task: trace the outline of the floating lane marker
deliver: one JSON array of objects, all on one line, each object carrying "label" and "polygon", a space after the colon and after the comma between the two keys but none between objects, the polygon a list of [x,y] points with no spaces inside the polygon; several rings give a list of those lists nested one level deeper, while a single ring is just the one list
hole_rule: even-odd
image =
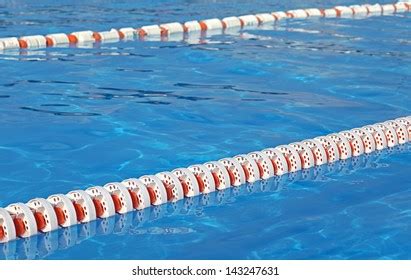
[{"label": "floating lane marker", "polygon": [[[146,175],[100,186],[91,187],[86,190],[74,190],[65,195],[61,194],[50,195],[47,199],[35,198],[26,203],[14,203],[4,208],[0,208],[0,244],[19,238],[26,238],[34,235],[89,222],[94,220],[107,218],[116,214],[122,215],[130,212],[137,211],[153,206],[176,202],[183,199],[212,193],[229,188],[237,188],[245,184],[282,176],[287,173],[293,174],[301,170],[308,170],[316,166],[357,157],[362,155],[408,143],[411,138],[411,116],[397,119],[331,134],[276,147],[266,149],[206,163],[192,165],[187,168],[178,168],[172,171],[161,172],[154,175]],[[89,34],[84,35],[89,39]]]},{"label": "floating lane marker", "polygon": [[222,31],[232,28],[240,28],[253,27],[286,19],[304,19],[313,17],[316,18],[320,17],[343,18],[359,16],[362,17],[366,16],[385,15],[396,13],[407,12],[411,11],[411,2],[398,2],[393,4],[371,4],[344,6],[338,6],[326,9],[311,8],[307,9],[298,9],[286,11],[279,11],[268,13],[261,13],[254,15],[249,15],[225,17],[221,20],[217,18],[208,19],[197,21],[189,21],[182,24],[177,22],[154,25],[144,26],[137,28],[129,27],[99,32],[89,30],[87,31],[80,31],[69,34],[60,33],[56,34],[27,36],[21,37],[0,38],[0,50],[17,49],[34,49],[70,45],[77,45],[99,43],[117,42],[121,40],[131,40],[136,38],[143,39],[147,37],[154,38],[162,38],[177,34],[185,34],[193,32]]},{"label": "floating lane marker", "polygon": [[[395,147],[357,157],[353,157],[347,160],[321,165],[295,173],[290,173],[285,176],[275,176],[269,179],[247,184],[239,188],[230,188],[220,191],[193,197],[188,197],[184,199],[139,211],[132,211],[125,214],[99,219],[92,223],[84,223],[71,227],[67,227],[26,238],[11,242],[0,244],[0,259],[34,259],[43,258],[56,251],[65,250],[93,237],[111,234],[122,235],[133,233],[150,233],[150,228],[144,227],[144,223],[168,218],[176,215],[195,216],[202,215],[207,207],[214,206],[232,205],[237,198],[264,193],[279,193],[295,182],[308,181],[314,182],[318,181],[323,182],[325,178],[334,178],[338,174],[348,175],[363,170],[367,171],[376,166],[384,167],[383,163],[386,157],[406,151],[410,151],[411,146],[399,145]],[[129,183],[134,184],[134,179],[129,179]],[[100,191],[93,194],[99,196]],[[92,187],[93,189],[103,187]],[[114,213],[114,204],[112,209]],[[146,190],[145,186],[142,190]]]}]

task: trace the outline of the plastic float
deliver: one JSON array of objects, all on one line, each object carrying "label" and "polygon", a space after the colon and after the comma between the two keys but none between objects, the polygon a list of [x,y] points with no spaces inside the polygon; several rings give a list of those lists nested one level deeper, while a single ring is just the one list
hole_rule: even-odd
[{"label": "plastic float", "polygon": [[188,167],[188,170],[192,172],[196,178],[199,188],[200,193],[207,193],[214,192],[215,190],[215,183],[214,178],[210,170],[205,166],[200,164],[196,164]]},{"label": "plastic float", "polygon": [[368,130],[364,129],[352,129],[350,132],[358,136],[361,140],[364,146],[364,153],[368,154],[374,152],[376,149],[376,143],[374,138]]},{"label": "plastic float", "polygon": [[391,127],[394,131],[396,134],[398,140],[398,144],[403,144],[408,142],[409,140],[408,132],[407,129],[406,125],[399,121],[388,121],[384,123],[385,125],[385,127]]},{"label": "plastic float", "polygon": [[289,18],[293,18],[300,19],[309,17],[309,13],[306,10],[302,9],[297,9],[295,10],[290,10],[286,12],[286,13]]},{"label": "plastic float", "polygon": [[267,179],[274,176],[275,175],[274,168],[274,167],[270,159],[265,153],[257,151],[248,154],[256,163],[257,167],[258,166],[260,178],[258,179]]},{"label": "plastic float", "polygon": [[369,132],[372,136],[373,137],[375,142],[375,146],[376,150],[381,150],[387,148],[387,138],[384,133],[380,128],[375,126],[370,125],[362,128],[362,130],[364,133]]},{"label": "plastic float", "polygon": [[43,198],[31,199],[27,204],[32,211],[37,225],[37,230],[43,232],[48,232],[56,230],[58,228],[58,224],[57,215],[53,207],[46,199]]},{"label": "plastic float", "polygon": [[337,16],[342,17],[350,17],[354,15],[355,14],[355,10],[351,7],[343,6],[337,6],[333,9],[335,9],[337,13]]},{"label": "plastic float", "polygon": [[162,35],[165,36],[166,36],[178,33],[183,33],[184,31],[184,27],[181,23],[175,22],[173,23],[161,24],[160,27],[162,30]]},{"label": "plastic float", "polygon": [[176,175],[171,172],[166,171],[168,172],[161,172],[156,174],[155,176],[159,178],[162,182],[166,190],[168,200],[174,202],[175,202],[184,198],[184,194],[182,185],[179,179]]},{"label": "plastic float", "polygon": [[70,199],[66,196],[62,194],[55,194],[57,195],[52,195],[48,197],[47,201],[52,205],[55,212],[56,212],[56,216],[58,221],[58,225],[62,227],[68,227],[77,224],[77,218],[76,211],[73,204]]},{"label": "plastic float", "polygon": [[406,126],[408,133],[408,138],[410,142],[411,139],[411,125],[410,127],[411,122],[411,118],[400,118],[395,121],[398,123],[400,123]]},{"label": "plastic float", "polygon": [[257,161],[254,160],[251,156],[242,154],[244,155],[238,155],[233,158],[238,161],[242,167],[244,171],[245,176],[245,180],[250,183],[252,183],[260,179],[261,177],[260,171],[260,167],[257,165]]},{"label": "plastic float", "polygon": [[110,31],[97,32],[93,32],[93,36],[96,42],[114,42],[119,41],[119,40],[124,38],[124,34],[119,31],[115,29],[111,29]]},{"label": "plastic float", "polygon": [[276,20],[277,21],[284,19],[287,19],[288,17],[287,13],[282,11],[277,11],[279,12],[273,12],[272,14]]},{"label": "plastic float", "polygon": [[96,209],[92,200],[92,199],[85,191],[81,190],[77,190],[69,192],[66,196],[71,200],[71,201],[74,207],[78,223],[86,223],[92,221],[96,219]]},{"label": "plastic float", "polygon": [[16,49],[20,48],[20,44],[19,43],[18,38],[14,37],[11,37],[7,38],[0,38],[0,50],[5,49],[5,50],[10,49]]},{"label": "plastic float", "polygon": [[138,179],[134,178],[130,178],[123,181],[122,182],[123,185],[125,185],[129,192],[132,200],[133,208],[138,210],[142,210],[143,209],[151,206],[150,194],[145,184]]},{"label": "plastic float", "polygon": [[315,157],[312,151],[304,142],[299,142],[301,143],[293,143],[288,146],[290,146],[294,148],[298,153],[301,161],[301,165],[302,169],[307,169],[315,166]]},{"label": "plastic float", "polygon": [[339,158],[343,160],[351,157],[353,152],[349,142],[347,138],[342,134],[338,133],[339,134],[335,133],[334,134],[330,134],[329,137],[337,146],[339,154]]},{"label": "plastic float", "polygon": [[219,162],[224,165],[229,175],[230,179],[230,185],[233,186],[240,186],[246,182],[246,179],[243,167],[241,165],[238,161],[232,158],[226,158],[219,160]]},{"label": "plastic float", "polygon": [[5,209],[0,208],[0,241],[5,242],[16,239],[16,227],[14,223],[13,218],[11,213]]},{"label": "plastic float", "polygon": [[318,140],[313,139],[309,139],[302,142],[304,144],[310,149],[313,155],[314,160],[314,164],[318,166],[322,165],[326,163],[327,163],[327,155],[326,151],[324,147]]},{"label": "plastic float", "polygon": [[325,136],[313,138],[321,143],[325,150],[327,155],[327,162],[330,163],[334,162],[340,159],[340,155],[338,147],[336,143],[328,137],[326,136]]},{"label": "plastic float", "polygon": [[127,187],[121,183],[117,183],[116,182],[112,183],[109,183],[104,186],[104,190],[105,188],[110,194],[114,205],[114,209],[116,213],[123,214],[131,211],[134,209],[133,205],[132,196],[131,196]]},{"label": "plastic float", "polygon": [[[170,172],[166,171],[151,175],[142,176],[138,179],[132,178],[119,182],[107,183],[104,187],[94,186],[85,190],[78,190],[72,191],[65,195],[61,194],[52,195],[46,199],[40,198],[33,199],[26,203],[15,203],[0,209],[0,242],[4,243],[17,238],[25,238],[35,235],[40,232],[45,233],[51,232],[57,229],[79,224],[86,224],[92,220],[109,218],[117,213],[123,215],[150,207],[170,203],[174,205],[182,200],[192,199],[200,195],[200,199],[211,200],[208,196],[224,189],[232,188],[240,190],[242,185],[250,186],[257,183],[264,185],[266,180],[273,180],[278,181],[287,174],[287,180],[310,176],[313,168],[317,170],[328,162],[332,168],[334,161],[343,163],[348,159],[353,158],[352,163],[357,165],[361,155],[369,156],[380,150],[392,148],[409,142],[411,133],[411,116],[397,119],[331,134],[276,147],[266,149],[206,163],[192,165],[187,168],[179,168]],[[160,212],[154,214],[159,217]]]},{"label": "plastic float", "polygon": [[199,32],[203,29],[202,28],[199,22],[194,20],[195,21],[189,21],[184,23],[183,27],[185,32],[187,33],[192,32]]},{"label": "plastic float", "polygon": [[223,23],[220,19],[214,18],[212,19],[208,19],[200,21],[199,24],[201,28],[202,31],[213,30],[222,30],[223,28]]},{"label": "plastic float", "polygon": [[222,19],[223,26],[225,29],[230,28],[241,28],[243,26],[243,22],[237,17],[231,16],[233,17],[227,17]]},{"label": "plastic float", "polygon": [[266,149],[261,152],[266,155],[270,160],[273,167],[274,175],[279,176],[284,175],[282,174],[288,173],[288,164],[286,159],[282,153],[276,149],[270,148]]},{"label": "plastic float", "polygon": [[150,197],[150,201],[152,205],[160,205],[166,203],[167,203],[168,199],[167,192],[166,188],[161,180],[157,177],[153,175],[146,175],[139,178],[141,181],[146,187],[148,191]]},{"label": "plastic float", "polygon": [[242,23],[242,27],[253,26],[258,26],[261,22],[257,16],[255,15],[243,15],[245,16],[240,16],[238,17],[241,23]]},{"label": "plastic float", "polygon": [[371,4],[344,6],[339,6],[322,9],[315,8],[297,9],[286,11],[277,11],[269,13],[264,13],[245,15],[237,17],[236,16],[226,17],[221,20],[217,18],[208,19],[197,21],[195,20],[186,22],[183,24],[176,22],[138,27],[139,28],[128,27],[99,32],[87,31],[74,32],[70,34],[58,33],[44,36],[40,35],[19,37],[0,38],[0,50],[17,49],[54,47],[55,46],[71,44],[72,45],[111,42],[134,39],[136,37],[143,39],[147,37],[153,37],[150,39],[169,37],[178,34],[182,34],[194,32],[206,32],[221,31],[232,28],[243,28],[276,22],[285,19],[304,19],[312,17],[325,17],[329,18],[382,15],[388,14],[408,12],[411,10],[411,3],[407,2],[399,2],[391,4]]},{"label": "plastic float", "polygon": [[88,30],[90,31],[84,31],[74,32],[68,35],[69,40],[71,44],[93,43],[95,40],[94,36],[95,32]]},{"label": "plastic float", "polygon": [[321,10],[323,16],[329,18],[338,17],[338,14],[336,9],[334,8],[331,8],[327,9]]},{"label": "plastic float", "polygon": [[20,203],[15,203],[6,207],[5,210],[9,212],[13,220],[15,236],[24,238],[32,236],[37,234],[38,230],[36,221],[35,216],[30,208],[26,204]]},{"label": "plastic float", "polygon": [[[364,5],[367,10],[368,13],[371,14],[382,14],[383,12],[383,8],[380,4],[376,4],[370,5],[371,4],[366,4]],[[395,7],[393,4],[394,8],[394,12],[395,11]]]},{"label": "plastic float", "polygon": [[144,26],[142,27],[138,30],[138,34],[140,37],[151,36],[161,36],[163,31],[162,31],[163,29],[158,25],[152,25],[148,26]]},{"label": "plastic float", "polygon": [[70,44],[70,41],[68,35],[63,33],[60,33],[56,34],[49,34],[45,36],[46,38],[46,45],[49,47],[61,45],[66,45]]},{"label": "plastic float", "polygon": [[301,170],[302,166],[301,164],[302,162],[299,155],[297,151],[293,146],[287,145],[282,145],[276,148],[284,155],[284,156],[287,162],[289,172],[295,172]]},{"label": "plastic float", "polygon": [[186,197],[193,197],[199,195],[200,193],[199,185],[198,185],[196,177],[191,171],[186,168],[179,168],[174,170],[173,169],[172,173],[177,176],[181,183],[182,189],[183,187],[183,192]]},{"label": "plastic float", "polygon": [[312,8],[308,9],[305,9],[305,10],[308,15],[308,17],[319,17],[323,16],[323,15],[320,9]]},{"label": "plastic float", "polygon": [[131,27],[127,27],[125,28],[121,28],[118,30],[120,35],[120,38],[124,40],[132,40],[136,34],[137,33],[136,29],[135,29]]},{"label": "plastic float", "polygon": [[353,10],[353,14],[356,15],[365,15],[369,13],[366,7],[362,5],[350,5],[352,6],[348,6]]},{"label": "plastic float", "polygon": [[217,161],[213,161],[205,163],[205,165],[210,171],[214,179],[216,189],[221,190],[228,188],[231,186],[230,176],[225,166],[221,163]]},{"label": "plastic float", "polygon": [[41,35],[35,35],[33,36],[27,36],[19,38],[19,44],[20,48],[24,49],[29,48],[45,48],[47,45],[46,41],[46,37],[45,37]]},{"label": "plastic float", "polygon": [[95,187],[91,187],[86,190],[87,193],[91,198],[95,207],[96,211],[96,216],[99,218],[107,218],[111,216],[115,215],[116,211],[115,210],[114,199],[112,199],[110,192],[104,188],[100,186],[93,186]]},{"label": "plastic float", "polygon": [[352,156],[359,156],[363,154],[364,154],[365,146],[364,142],[363,141],[360,136],[350,131],[342,131],[340,134],[345,137],[348,141],[351,148],[352,154]]},{"label": "plastic float", "polygon": [[271,23],[275,21],[275,17],[271,14],[269,13],[260,13],[255,15],[261,25],[262,24]]},{"label": "plastic float", "polygon": [[390,125],[379,123],[376,124],[372,126],[375,128],[377,128],[381,130],[385,136],[387,141],[387,146],[389,147],[393,147],[397,145],[398,145],[398,139],[395,130],[393,129],[395,128]]}]

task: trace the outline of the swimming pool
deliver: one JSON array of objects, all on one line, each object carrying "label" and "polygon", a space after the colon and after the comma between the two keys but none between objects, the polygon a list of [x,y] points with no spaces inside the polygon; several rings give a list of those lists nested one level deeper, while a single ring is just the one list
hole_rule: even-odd
[{"label": "swimming pool", "polygon": [[[131,41],[85,48],[56,48],[3,53],[0,57],[2,73],[0,77],[1,127],[0,153],[1,205],[85,187],[208,161],[368,124],[410,114],[410,53],[409,14],[359,19],[319,19],[284,21],[274,25],[214,35],[187,41],[163,42]],[[148,210],[136,217],[136,213],[109,219],[105,226],[99,221],[43,236],[38,236],[0,246],[1,257],[14,258],[122,259],[205,259],[333,259],[363,259],[376,258],[407,259],[411,258],[410,231],[410,144],[395,150],[361,159],[361,163],[338,164],[305,179],[293,178],[262,190],[257,183],[256,188],[224,191],[224,197],[212,197],[208,206],[200,199],[182,203],[177,210],[165,206]],[[0,9],[6,20],[0,31],[0,37],[85,29],[103,30],[118,24],[122,26],[186,20],[212,14],[217,17],[292,8],[339,4],[323,1],[294,1],[286,6],[274,6],[266,1],[254,1],[240,4],[233,1],[200,1],[189,4],[185,1],[134,4],[130,1],[122,4],[94,2],[69,6],[75,2],[31,4],[19,8],[9,3]]]}]

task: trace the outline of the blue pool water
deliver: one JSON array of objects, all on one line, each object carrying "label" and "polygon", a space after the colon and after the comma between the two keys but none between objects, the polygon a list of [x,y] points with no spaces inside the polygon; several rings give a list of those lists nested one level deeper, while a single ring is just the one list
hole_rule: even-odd
[{"label": "blue pool water", "polygon": [[[411,114],[410,78],[411,46],[411,17],[407,14],[360,19],[316,19],[287,21],[259,28],[203,36],[182,41],[152,42],[133,41],[79,48],[54,48],[0,54],[0,206],[86,187],[209,161]],[[0,245],[0,258],[97,259],[411,259],[411,144],[399,148],[267,182],[260,183],[127,215]],[[277,5],[272,1],[142,1],[86,1],[36,1],[0,1],[0,37],[77,30],[107,30],[112,27],[139,26],[144,24],[236,15],[304,7],[325,7],[349,2],[342,1],[291,1]]]}]

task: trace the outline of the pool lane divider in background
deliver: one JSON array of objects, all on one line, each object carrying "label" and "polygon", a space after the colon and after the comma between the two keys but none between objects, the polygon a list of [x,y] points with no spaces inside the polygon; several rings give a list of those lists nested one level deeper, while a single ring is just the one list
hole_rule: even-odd
[{"label": "pool lane divider in background", "polygon": [[0,208],[0,244],[19,238],[26,238],[40,233],[44,233],[99,219],[107,218],[118,214],[122,214],[168,203],[174,203],[187,197],[193,197],[233,187],[239,187],[245,184],[268,179],[330,163],[351,158],[408,143],[411,138],[411,116],[410,116],[353,129],[279,146],[206,163],[192,165],[186,168],[178,168],[172,171],[165,171],[156,174],[127,179],[121,182],[114,182],[101,186],[94,186],[84,190],[73,190],[66,194],[55,194],[46,198],[35,198],[25,203],[14,203],[4,208]]},{"label": "pool lane divider in background", "polygon": [[173,35],[194,33],[219,30],[221,31],[232,28],[242,28],[262,25],[263,24],[271,23],[285,19],[302,19],[316,17],[326,17],[330,18],[379,15],[387,15],[402,12],[409,12],[411,9],[411,2],[399,2],[392,4],[369,4],[345,6],[338,6],[326,9],[311,8],[307,9],[297,9],[284,12],[261,13],[253,15],[233,16],[221,19],[215,18],[197,21],[195,20],[186,22],[183,24],[177,22],[154,25],[144,26],[137,28],[129,27],[117,29],[112,29],[109,31],[96,32],[91,30],[74,32],[69,34],[61,33],[44,35],[37,35],[18,37],[0,38],[0,50],[19,49],[34,49],[50,47],[87,44],[93,43],[116,42],[123,40],[131,40],[137,38],[143,39],[148,38],[166,38]]}]

